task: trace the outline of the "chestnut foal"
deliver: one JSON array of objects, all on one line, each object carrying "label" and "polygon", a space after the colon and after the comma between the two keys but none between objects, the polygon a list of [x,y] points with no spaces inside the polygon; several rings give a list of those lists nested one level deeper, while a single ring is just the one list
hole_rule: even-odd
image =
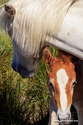
[{"label": "chestnut foal", "polygon": [[[69,121],[71,117],[71,114],[70,109],[72,103],[75,107],[77,111],[78,117],[78,125],[83,125],[83,84],[82,86],[83,78],[83,61],[80,60],[77,64],[78,59],[75,57],[65,52],[61,51],[59,53],[57,57],[53,57],[47,48],[45,48],[43,53],[44,59],[44,61],[48,64],[50,69],[49,76],[47,83],[48,88],[51,96],[50,101],[50,114],[49,121],[48,125],[54,125],[63,124]],[[75,86],[75,90],[74,90],[74,86]],[[76,86],[74,85],[76,84]],[[73,94],[73,90],[74,92]],[[73,100],[72,98],[73,96]]]}]

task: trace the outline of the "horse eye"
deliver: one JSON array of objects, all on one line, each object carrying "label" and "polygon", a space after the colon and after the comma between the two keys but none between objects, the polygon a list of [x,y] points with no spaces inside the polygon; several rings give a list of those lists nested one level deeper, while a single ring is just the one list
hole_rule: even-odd
[{"label": "horse eye", "polygon": [[10,36],[11,35],[11,31],[8,31],[8,35]]}]

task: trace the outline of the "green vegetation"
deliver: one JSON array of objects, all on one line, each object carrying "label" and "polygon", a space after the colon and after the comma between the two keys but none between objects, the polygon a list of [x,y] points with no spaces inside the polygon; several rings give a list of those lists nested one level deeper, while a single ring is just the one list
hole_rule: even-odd
[{"label": "green vegetation", "polygon": [[10,0],[0,0],[0,6],[3,4],[8,2]]}]

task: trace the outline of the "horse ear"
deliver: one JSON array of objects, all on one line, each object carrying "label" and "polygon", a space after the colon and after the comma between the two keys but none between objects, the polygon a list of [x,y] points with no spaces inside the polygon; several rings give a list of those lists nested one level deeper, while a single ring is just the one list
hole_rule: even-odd
[{"label": "horse ear", "polygon": [[5,6],[5,11],[8,13],[11,18],[15,16],[16,11],[12,5],[5,4],[4,8]]},{"label": "horse ear", "polygon": [[46,63],[50,66],[52,63],[54,59],[54,58],[50,52],[47,47],[43,50],[43,55],[45,63]]}]

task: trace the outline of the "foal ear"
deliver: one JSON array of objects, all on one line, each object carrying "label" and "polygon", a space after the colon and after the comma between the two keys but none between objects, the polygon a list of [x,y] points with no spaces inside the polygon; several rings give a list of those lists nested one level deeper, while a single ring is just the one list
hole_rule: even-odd
[{"label": "foal ear", "polygon": [[12,5],[5,4],[4,8],[5,6],[5,11],[8,13],[11,18],[15,16],[16,11]]},{"label": "foal ear", "polygon": [[47,47],[43,50],[43,55],[45,63],[48,63],[46,64],[51,65],[54,59],[54,58],[50,52]]}]

